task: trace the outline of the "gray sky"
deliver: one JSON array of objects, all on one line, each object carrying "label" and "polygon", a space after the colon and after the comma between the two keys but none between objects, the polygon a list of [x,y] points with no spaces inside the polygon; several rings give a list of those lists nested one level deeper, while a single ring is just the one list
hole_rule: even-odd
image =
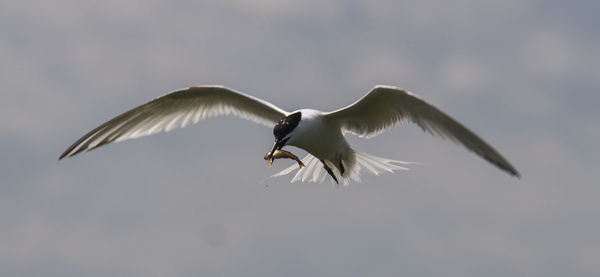
[{"label": "gray sky", "polygon": [[[600,272],[600,187],[595,174],[600,161],[599,87],[598,69],[600,64],[599,2],[595,1],[287,1],[270,0],[246,1],[81,1],[77,0],[34,1],[0,1],[0,83],[2,94],[0,105],[0,179],[0,276],[269,276],[598,276]],[[217,83],[269,100],[287,110],[302,108],[333,110],[353,102],[376,84],[396,85],[415,92],[470,127],[502,152],[524,176],[518,181],[461,148],[423,133],[409,124],[368,140],[348,138],[355,148],[377,156],[426,163],[406,172],[363,177],[363,182],[339,189],[329,184],[289,184],[290,176],[260,181],[294,162],[280,159],[270,170],[261,159],[273,142],[272,130],[234,117],[219,118],[165,134],[115,144],[58,162],[58,155],[79,136],[121,112],[176,88]]]}]

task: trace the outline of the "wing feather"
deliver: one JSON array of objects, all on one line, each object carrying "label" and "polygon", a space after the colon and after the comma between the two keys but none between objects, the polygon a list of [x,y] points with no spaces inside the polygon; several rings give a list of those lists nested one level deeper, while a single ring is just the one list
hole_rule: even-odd
[{"label": "wing feather", "polygon": [[344,132],[351,132],[362,137],[373,137],[405,121],[413,122],[425,131],[437,136],[451,140],[475,153],[503,170],[516,177],[520,176],[516,169],[497,151],[481,138],[457,121],[443,112],[414,94],[399,88],[388,86],[377,86],[355,103],[344,108],[326,114],[326,118],[341,128]]},{"label": "wing feather", "polygon": [[173,91],[132,109],[112,119],[89,132],[74,143],[63,152],[59,158],[69,157],[96,148],[114,141],[120,141],[150,135],[162,131],[167,131],[199,122],[200,120],[217,116],[231,114],[271,127],[275,125],[280,119],[286,116],[287,112],[268,102],[221,86],[199,86]]}]

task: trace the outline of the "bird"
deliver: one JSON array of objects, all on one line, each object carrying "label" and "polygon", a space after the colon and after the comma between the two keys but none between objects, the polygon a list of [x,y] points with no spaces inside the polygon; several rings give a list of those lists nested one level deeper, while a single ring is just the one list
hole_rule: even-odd
[{"label": "bird", "polygon": [[[350,133],[365,138],[371,138],[403,122],[412,122],[424,131],[436,136],[453,141],[474,153],[512,176],[520,178],[520,173],[493,147],[466,127],[453,118],[415,94],[396,86],[377,85],[354,103],[334,111],[324,112],[312,109],[300,109],[292,112],[288,112],[265,100],[222,86],[210,85],[189,87],[167,93],[121,114],[95,128],[74,142],[59,156],[59,160],[114,142],[137,138],[190,125],[205,119],[223,115],[234,115],[272,128],[275,140],[272,148],[265,158],[270,167],[274,160],[273,153],[285,146],[292,146],[305,150],[308,155],[301,160],[306,166],[300,168],[291,181],[314,182],[322,182],[328,175],[335,184],[342,182],[345,186],[352,181],[361,182],[360,174],[362,169],[375,175],[384,172],[393,172],[397,170],[409,170],[405,166],[412,163],[378,157],[355,150],[351,147],[346,139],[346,134]],[[271,176],[282,176],[290,173],[297,167],[291,166]]]}]

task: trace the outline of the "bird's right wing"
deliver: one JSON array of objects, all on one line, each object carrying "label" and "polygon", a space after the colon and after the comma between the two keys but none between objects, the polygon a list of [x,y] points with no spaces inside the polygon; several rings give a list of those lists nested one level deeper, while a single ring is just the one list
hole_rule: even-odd
[{"label": "bird's right wing", "polygon": [[178,127],[184,127],[191,123],[196,123],[200,120],[220,115],[233,114],[246,119],[272,127],[282,118],[286,116],[287,112],[268,102],[221,86],[199,86],[180,90],[168,93],[155,99],[130,110],[116,117],[92,130],[75,142],[62,153],[59,159],[72,156],[81,152],[88,151],[111,142],[125,140],[153,134],[162,131],[169,131]]},{"label": "bird's right wing", "polygon": [[397,124],[408,120],[418,125],[425,131],[443,138],[447,138],[467,148],[496,166],[514,176],[519,176],[518,172],[506,159],[491,146],[470,130],[443,112],[414,94],[398,88],[389,86],[377,86],[355,103],[344,108],[325,114],[326,118],[345,131],[354,133],[360,136],[371,137],[391,128]]}]

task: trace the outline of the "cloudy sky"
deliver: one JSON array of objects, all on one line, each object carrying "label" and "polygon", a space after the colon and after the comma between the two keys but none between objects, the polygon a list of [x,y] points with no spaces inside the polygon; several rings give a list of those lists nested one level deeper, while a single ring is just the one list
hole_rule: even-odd
[{"label": "cloudy sky", "polygon": [[[92,1],[68,0],[46,1],[0,1],[0,128],[0,276],[301,276],[598,276],[600,272],[600,187],[596,172],[600,163],[600,92],[600,60],[599,1],[474,1],[320,1],[237,0],[233,1],[148,0]],[[232,117],[223,117],[180,130],[112,145],[59,162],[58,155],[79,136],[121,112],[176,88],[208,84],[224,85],[271,101],[287,110],[314,108],[328,111],[351,103],[377,84],[395,85],[415,92],[470,127],[502,152],[524,176],[516,180],[454,144],[425,134],[413,125],[402,126],[369,140],[348,137],[353,147],[374,155],[403,160],[425,162],[408,172],[363,177],[363,182],[340,188],[329,184],[289,184],[290,176],[260,181],[294,162],[280,159],[270,170],[262,159],[274,140],[270,129]]]}]

